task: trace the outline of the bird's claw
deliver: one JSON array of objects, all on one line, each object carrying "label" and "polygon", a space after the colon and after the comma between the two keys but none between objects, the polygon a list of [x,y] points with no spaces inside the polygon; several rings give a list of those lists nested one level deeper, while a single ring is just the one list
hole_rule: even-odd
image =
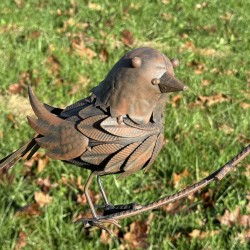
[{"label": "bird's claw", "polygon": [[84,226],[84,229],[89,229],[93,227],[97,227],[104,230],[111,236],[112,234],[112,232],[105,226],[102,224],[106,224],[106,223],[114,225],[120,228],[121,227],[117,221],[117,220],[111,218],[107,219],[103,218],[83,218],[78,220],[74,223],[78,223],[82,222]]}]

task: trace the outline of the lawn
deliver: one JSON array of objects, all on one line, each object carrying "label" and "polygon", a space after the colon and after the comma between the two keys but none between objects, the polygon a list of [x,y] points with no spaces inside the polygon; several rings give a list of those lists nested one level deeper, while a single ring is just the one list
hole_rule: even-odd
[{"label": "lawn", "polygon": [[[103,181],[112,202],[118,204],[134,202],[146,204],[179,190],[201,179],[227,162],[250,142],[250,128],[249,124],[250,110],[250,4],[245,1],[172,1],[168,0],[156,1],[130,1],[30,0],[0,0],[0,160],[26,142],[34,135],[26,121],[26,114],[32,114],[27,95],[27,86],[31,85],[40,100],[53,106],[64,107],[87,96],[91,88],[101,82],[116,61],[125,53],[133,48],[144,46],[153,47],[161,51],[170,58],[177,57],[180,61],[180,67],[175,70],[176,76],[189,87],[189,92],[170,94],[165,112],[165,132],[166,144],[147,175],[142,172],[118,181],[115,176],[105,177]],[[83,194],[83,187],[89,171],[47,158],[43,149],[29,161],[21,161],[8,173],[0,177],[0,249],[195,249],[248,249],[250,237],[250,193],[249,189],[250,165],[250,156],[240,163],[236,171],[218,183],[209,186],[186,199],[167,205],[160,209],[120,221],[121,229],[113,228],[114,237],[110,238],[105,232],[95,228],[87,232],[72,221],[90,212]],[[94,203],[101,203],[96,182],[91,186]]]}]

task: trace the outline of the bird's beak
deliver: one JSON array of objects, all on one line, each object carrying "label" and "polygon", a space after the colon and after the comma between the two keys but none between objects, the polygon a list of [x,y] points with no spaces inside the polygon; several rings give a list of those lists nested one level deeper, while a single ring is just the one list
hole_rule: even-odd
[{"label": "bird's beak", "polygon": [[161,92],[163,93],[172,92],[184,91],[188,89],[188,87],[186,86],[179,80],[173,76],[166,72],[165,72],[161,78],[159,80],[159,85],[158,83]]}]

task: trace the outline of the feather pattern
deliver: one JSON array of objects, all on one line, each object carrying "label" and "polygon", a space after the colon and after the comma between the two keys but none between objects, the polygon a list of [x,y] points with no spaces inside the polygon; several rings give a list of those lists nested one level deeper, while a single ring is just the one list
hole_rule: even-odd
[{"label": "feather pattern", "polygon": [[80,158],[85,162],[92,164],[97,165],[101,164],[105,159],[119,150],[125,146],[118,144],[101,144],[96,146],[95,146],[90,150],[86,151]]},{"label": "feather pattern", "polygon": [[164,136],[161,132],[158,137],[154,147],[152,155],[150,159],[144,169],[145,169],[144,172],[145,173],[147,172],[155,160],[161,149],[163,145],[164,140]]},{"label": "feather pattern", "polygon": [[159,124],[157,124],[150,122],[146,124],[138,124],[132,121],[131,119],[127,118],[128,119],[124,119],[124,123],[132,127],[142,130],[153,131],[151,130],[161,129],[161,125],[160,127]]},{"label": "feather pattern", "polygon": [[132,143],[127,146],[112,157],[105,167],[104,170],[105,173],[116,173],[121,171],[121,168],[125,162],[127,158],[140,144],[140,142],[134,142],[136,143]]},{"label": "feather pattern", "polygon": [[128,138],[132,137],[136,137],[145,136],[147,133],[147,131],[141,130],[139,129],[128,125],[123,122],[120,124],[119,125],[116,118],[107,117],[107,118],[102,121],[100,125],[104,130],[111,134],[122,137],[128,137]]},{"label": "feather pattern", "polygon": [[38,100],[35,96],[29,87],[29,92],[30,102],[35,113],[38,118],[37,120],[28,116],[28,120],[32,128],[43,137],[37,138],[36,141],[38,145],[45,148],[49,150],[47,154],[50,157],[55,159],[66,160],[75,158],[81,155],[85,151],[89,141],[87,137],[75,129],[74,123],[60,118],[54,115],[47,110]]},{"label": "feather pattern", "polygon": [[152,154],[154,147],[155,142],[157,137],[156,135],[153,135],[149,137],[129,156],[128,162],[127,160],[126,164],[123,169],[126,173],[126,171],[131,171],[135,170],[137,171],[143,167],[145,163],[149,160],[152,155]]},{"label": "feather pattern", "polygon": [[122,173],[120,177],[125,177],[141,169],[146,166],[146,171],[157,156],[160,150],[163,139],[159,135],[162,129],[161,123],[150,122],[146,124],[137,124],[128,117],[124,117],[118,122],[117,118],[113,118],[105,111],[96,106],[88,100],[86,101],[82,100],[76,105],[71,106],[56,116],[51,113],[49,109],[38,101],[30,88],[29,92],[31,105],[38,119],[27,117],[31,126],[40,136],[35,139],[38,145],[48,150],[47,155],[52,158],[63,160],[71,163],[78,162],[78,165],[91,169],[92,171],[97,170],[103,174],[118,173]]},{"label": "feather pattern", "polygon": [[77,125],[78,130],[85,135],[90,138],[94,140],[102,142],[109,141],[114,141],[118,139],[118,136],[115,136],[108,133],[102,130],[100,126],[100,122],[108,116],[106,115],[96,115],[98,116],[93,116],[85,119]]}]

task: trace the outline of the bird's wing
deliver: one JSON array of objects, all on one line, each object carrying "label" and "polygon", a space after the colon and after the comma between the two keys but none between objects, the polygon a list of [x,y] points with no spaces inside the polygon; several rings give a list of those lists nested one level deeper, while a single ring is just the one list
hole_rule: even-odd
[{"label": "bird's wing", "polygon": [[124,177],[138,171],[147,165],[151,160],[158,151],[156,145],[157,140],[162,126],[158,124],[149,125],[151,124],[141,125],[136,124],[128,118],[124,118],[122,121],[118,122],[118,120],[107,115],[103,114],[104,115],[94,115],[83,120],[77,126],[78,130],[95,142],[97,145],[92,147],[90,151],[86,151],[81,157],[82,161],[95,165],[104,165],[103,174],[122,173],[121,177]]},{"label": "bird's wing", "polygon": [[144,169],[144,173],[146,173],[149,169],[153,163],[156,159],[157,156],[162,148],[164,144],[164,135],[161,133],[160,133],[157,138],[152,154],[152,155],[150,159],[146,165],[145,165]]},{"label": "bird's wing", "polygon": [[34,112],[38,119],[35,119],[31,117],[27,117],[31,127],[42,136],[36,139],[38,145],[48,150],[47,155],[52,158],[62,160],[67,160],[75,158],[80,156],[85,151],[89,141],[87,137],[85,136],[75,128],[75,123],[67,120],[62,119],[54,115],[47,110],[38,100],[35,96],[31,88],[29,88],[29,94],[30,102]]},{"label": "bird's wing", "polygon": [[152,158],[152,154],[155,146],[155,144],[157,137],[156,135],[151,135],[140,144],[129,157],[124,167],[123,166],[124,173],[121,174],[119,178],[122,178],[130,175],[142,169],[147,162]]}]

